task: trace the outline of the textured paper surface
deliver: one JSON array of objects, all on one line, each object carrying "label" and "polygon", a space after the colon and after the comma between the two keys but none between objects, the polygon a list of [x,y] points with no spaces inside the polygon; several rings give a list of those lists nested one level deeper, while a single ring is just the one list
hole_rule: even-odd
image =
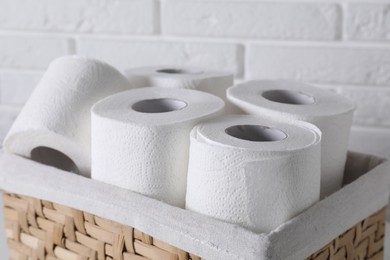
[{"label": "textured paper surface", "polygon": [[[278,120],[290,121],[291,120],[300,120],[312,123],[319,127],[322,132],[322,138],[321,197],[324,197],[336,191],[341,187],[350,131],[354,108],[354,104],[346,98],[329,91],[309,86],[302,83],[291,81],[250,81],[228,89],[227,95],[229,100],[246,113],[268,117]],[[274,90],[281,90],[294,91],[300,93],[305,104],[291,104],[272,101],[264,97],[264,93]],[[310,103],[310,98],[313,98],[313,103]]]},{"label": "textured paper surface", "polygon": [[227,101],[226,94],[226,89],[234,85],[234,76],[232,73],[219,71],[207,70],[201,68],[189,67],[168,67],[160,66],[158,67],[145,67],[130,69],[125,72],[126,75],[132,84],[137,87],[154,87],[179,88],[194,89],[210,93],[219,97],[226,102],[225,113],[234,113],[238,111]]},{"label": "textured paper surface", "polygon": [[[223,113],[224,102],[219,98],[213,95],[195,90],[159,88],[134,89],[111,96],[97,103],[92,110],[92,178],[107,183],[138,192],[180,207],[184,206],[188,164],[189,134],[194,125],[200,122],[217,116]],[[185,106],[178,110],[168,112],[154,113],[138,112],[133,106],[145,100],[164,100],[168,102],[184,102]]]},{"label": "textured paper surface", "polygon": [[[298,121],[294,124],[281,123],[263,118],[251,116],[227,116],[215,120],[197,125],[191,133],[190,158],[187,187],[186,208],[191,210],[229,222],[239,224],[256,232],[268,232],[312,205],[319,200],[320,186],[320,131],[313,125]],[[226,133],[226,129],[236,125],[259,125],[281,130],[287,135],[283,140],[258,142],[239,139]]]},{"label": "textured paper surface", "polygon": [[75,56],[66,56],[53,61],[22,110],[5,139],[4,144],[4,150],[9,153],[18,154],[25,157],[30,157],[34,148],[41,147],[47,147],[61,152],[73,161],[82,175],[86,176],[90,175],[90,109],[95,102],[106,96],[131,88],[130,83],[122,74],[112,67],[102,62]]}]

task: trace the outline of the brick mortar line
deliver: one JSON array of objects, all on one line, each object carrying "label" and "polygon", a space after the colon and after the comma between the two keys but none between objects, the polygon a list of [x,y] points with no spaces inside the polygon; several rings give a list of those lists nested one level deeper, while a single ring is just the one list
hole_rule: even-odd
[{"label": "brick mortar line", "polygon": [[125,40],[148,41],[159,41],[181,43],[203,43],[226,44],[262,45],[288,46],[305,47],[338,47],[342,48],[346,47],[357,48],[383,48],[387,49],[390,48],[390,41],[355,41],[349,40],[321,41],[315,40],[311,41],[305,40],[262,39],[250,38],[228,37],[208,37],[190,36],[168,35],[161,35],[157,34],[151,35],[132,35],[110,34],[75,33],[59,32],[27,31],[23,32],[19,31],[8,31],[0,30],[0,36],[22,37],[54,38],[67,40],[70,39],[75,39],[77,44],[77,40],[87,39],[104,40],[117,41]]}]

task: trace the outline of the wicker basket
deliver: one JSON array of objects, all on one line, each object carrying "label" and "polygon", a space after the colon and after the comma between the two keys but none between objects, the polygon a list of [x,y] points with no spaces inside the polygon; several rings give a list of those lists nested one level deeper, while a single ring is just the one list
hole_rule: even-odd
[{"label": "wicker basket", "polygon": [[[8,255],[10,259],[97,259],[101,260],[116,259],[173,259],[202,259],[199,255],[208,259],[304,259],[328,260],[345,259],[357,260],[368,259],[384,259],[385,206],[388,198],[388,163],[377,158],[350,154],[347,168],[351,167],[368,173],[354,171],[347,176],[345,184],[351,183],[338,192],[317,204],[270,234],[255,234],[233,225],[195,215],[184,210],[169,206],[154,200],[150,202],[154,209],[147,209],[147,213],[167,210],[172,218],[179,213],[190,219],[189,226],[209,221],[209,225],[202,225],[179,235],[179,240],[167,235],[167,227],[172,223],[158,217],[162,215],[157,215],[153,218],[156,223],[149,221],[154,227],[150,228],[140,225],[129,226],[130,221],[118,220],[114,214],[110,213],[109,203],[104,202],[107,208],[100,211],[91,213],[77,205],[73,207],[69,206],[62,191],[52,198],[45,195],[48,191],[61,190],[62,185],[49,181],[50,185],[39,187],[34,178],[46,179],[51,178],[59,182],[80,182],[80,186],[86,186],[91,180],[74,175],[21,158],[11,156],[0,161],[0,186],[5,191],[3,197],[4,206],[5,228],[8,245]],[[280,248],[299,243],[298,239],[291,240],[294,233],[305,233],[307,244],[311,246],[303,249],[298,253],[292,252],[291,257],[277,255]],[[319,215],[328,215],[338,216],[339,234],[318,225]],[[357,209],[354,215],[347,218],[342,214],[343,207],[335,203],[344,199],[351,208]],[[139,195],[134,195],[139,202],[138,207],[148,203],[150,199]],[[269,250],[257,251],[256,245],[266,248],[270,243],[277,243]],[[194,231],[205,233],[209,243],[196,238],[201,236]],[[216,238],[222,238],[225,232],[227,240],[218,245]],[[214,225],[219,232],[215,238],[212,231],[207,233]],[[92,191],[80,191],[82,198],[87,197]],[[193,247],[188,245],[188,236],[197,245]],[[99,189],[111,187],[101,183],[97,183]],[[76,189],[65,188],[69,194],[75,193]],[[230,246],[236,255],[226,253]],[[138,214],[136,208],[134,212],[128,211],[129,216]],[[237,254],[237,243],[242,251],[241,255]],[[209,253],[210,248],[218,253],[213,255]],[[302,223],[301,218],[309,225],[296,224]],[[126,205],[121,200],[117,205]],[[254,250],[254,254],[245,253]],[[173,223],[181,224],[176,219]],[[24,192],[29,189],[28,195]]]},{"label": "wicker basket", "polygon": [[[158,240],[132,227],[120,224],[85,212],[47,201],[20,195],[7,193],[3,195],[6,232],[10,259],[57,259],[82,260],[93,259],[106,260],[110,259],[127,260],[157,259],[166,260],[200,260],[201,258]],[[383,209],[360,222],[314,254],[307,258],[308,260],[365,259],[383,259],[385,227],[385,209]]]}]

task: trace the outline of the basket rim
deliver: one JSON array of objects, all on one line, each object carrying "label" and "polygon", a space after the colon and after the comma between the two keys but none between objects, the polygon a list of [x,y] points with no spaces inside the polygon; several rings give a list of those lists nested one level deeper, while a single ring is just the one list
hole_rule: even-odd
[{"label": "basket rim", "polygon": [[[127,190],[89,179],[34,162],[15,155],[3,154],[0,159],[0,188],[7,191],[51,201],[81,210],[131,226],[189,252],[212,259],[224,257],[228,259],[258,259],[262,257],[267,260],[271,256],[279,256],[283,259],[302,259],[319,249],[344,231],[383,207],[387,204],[389,192],[388,188],[389,178],[389,162],[373,156],[360,155],[378,160],[378,165],[340,190],[316,204],[291,220],[283,224],[269,234],[256,234],[241,227],[221,221],[186,210],[181,209]],[[292,232],[296,234],[301,234],[292,247],[285,235]],[[320,238],[313,239],[313,230],[317,232],[324,231]],[[339,219],[332,228],[327,224],[332,223],[335,219]],[[338,202],[348,203],[348,210]],[[356,207],[365,203],[367,207]],[[45,185],[40,181],[45,178]],[[91,198],[90,194],[96,195]],[[305,239],[307,235],[311,238]],[[235,236],[234,240],[229,238]]]}]

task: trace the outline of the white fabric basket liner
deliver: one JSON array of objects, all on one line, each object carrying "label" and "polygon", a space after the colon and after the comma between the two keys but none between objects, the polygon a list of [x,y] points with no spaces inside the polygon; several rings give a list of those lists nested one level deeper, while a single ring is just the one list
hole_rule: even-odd
[{"label": "white fabric basket liner", "polygon": [[390,168],[389,162],[381,158],[351,152],[348,159],[344,180],[345,186],[340,190],[316,204],[291,220],[283,224],[269,234],[257,234],[235,225],[227,223],[183,209],[175,207],[133,192],[44,165],[14,155],[2,154],[0,160],[0,189],[7,191],[51,201],[81,210],[131,226],[161,240],[208,260],[217,259],[265,259],[304,259],[327,244],[339,235],[359,222],[387,205],[389,196]]}]

